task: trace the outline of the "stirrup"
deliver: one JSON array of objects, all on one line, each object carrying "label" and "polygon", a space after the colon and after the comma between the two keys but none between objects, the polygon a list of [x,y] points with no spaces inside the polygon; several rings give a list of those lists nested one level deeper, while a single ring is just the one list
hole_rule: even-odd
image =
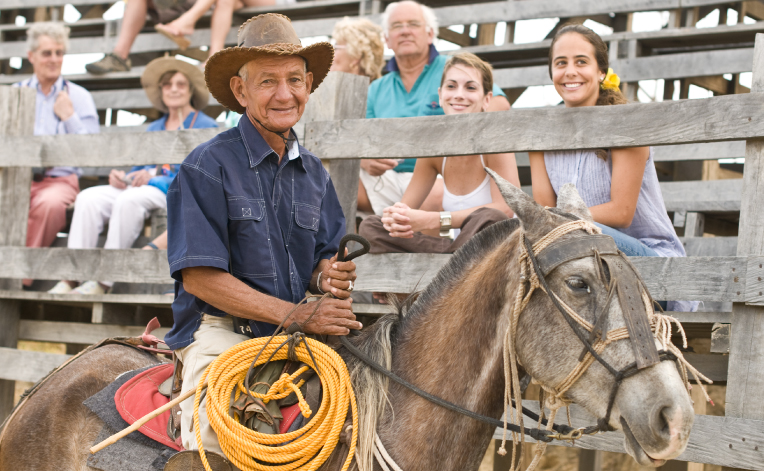
[{"label": "stirrup", "polygon": [[[167,462],[163,469],[165,471],[206,471],[202,461],[198,450],[185,450],[173,455]],[[229,462],[222,454],[211,451],[205,451],[206,457],[213,471],[238,471],[238,469]]]}]

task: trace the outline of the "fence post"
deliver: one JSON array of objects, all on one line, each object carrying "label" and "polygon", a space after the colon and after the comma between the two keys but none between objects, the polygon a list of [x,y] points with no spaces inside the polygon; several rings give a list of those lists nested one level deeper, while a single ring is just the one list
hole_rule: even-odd
[{"label": "fence post", "polygon": [[[730,345],[729,366],[726,397],[726,416],[731,417],[764,420],[764,306],[747,305],[743,303],[733,303]],[[746,141],[746,155],[741,203],[738,244],[737,256],[759,256],[764,255],[764,172],[764,139],[754,139]],[[756,34],[751,93],[764,93],[764,34]],[[758,269],[749,262],[748,275],[750,279]],[[724,470],[733,470],[725,466]]]},{"label": "fence post", "polygon": [[[320,86],[311,96],[301,121],[305,123],[316,121],[327,121],[347,119],[360,119],[366,116],[366,100],[369,82],[368,77],[339,72],[330,72]],[[347,223],[347,233],[355,233],[355,223],[360,164],[360,160],[344,160],[328,161],[324,160],[324,164],[328,169],[337,192]],[[357,140],[347,143],[348,146],[361,146],[364,141],[364,136],[357,136]]]},{"label": "fence post", "polygon": [[[14,167],[12,168],[0,168],[0,239],[0,246],[25,246],[30,199],[30,191],[32,174],[31,167]],[[33,90],[24,88],[0,87],[0,136],[17,136],[32,135],[34,130],[35,94]],[[16,348],[17,344],[20,313],[20,303],[16,300],[0,300],[0,347]],[[0,417],[5,418],[13,407],[15,381],[0,380]],[[21,289],[21,280],[0,279],[0,289]]]}]

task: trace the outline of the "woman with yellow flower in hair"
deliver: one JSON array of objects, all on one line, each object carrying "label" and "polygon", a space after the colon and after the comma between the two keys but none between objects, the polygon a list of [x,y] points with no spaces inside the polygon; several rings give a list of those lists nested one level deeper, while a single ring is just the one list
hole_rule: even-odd
[{"label": "woman with yellow flower in hair", "polygon": [[[652,148],[646,147],[573,151],[531,152],[530,159],[534,200],[545,206],[556,207],[557,193],[564,184],[573,183],[589,209],[594,220],[604,233],[613,237],[619,249],[630,256],[658,256],[671,257],[686,256],[683,246],[676,234],[666,211],[652,157]],[[620,79],[609,67],[607,46],[597,34],[582,25],[569,25],[560,29],[554,38],[549,53],[549,72],[556,90],[562,98],[566,107],[621,105],[628,103],[619,88]],[[668,303],[669,310],[689,311],[697,309],[697,302],[673,301]]]}]

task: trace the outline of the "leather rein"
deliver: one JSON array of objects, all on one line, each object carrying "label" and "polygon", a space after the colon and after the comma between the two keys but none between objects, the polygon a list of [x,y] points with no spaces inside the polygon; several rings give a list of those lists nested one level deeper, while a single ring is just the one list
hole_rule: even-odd
[{"label": "leather rein", "polygon": [[[643,290],[650,302],[654,303],[636,269],[624,254],[618,250],[612,238],[599,234],[575,237],[559,241],[555,239],[571,230],[552,238],[551,243],[536,253],[526,235],[522,234],[523,246],[531,265],[531,275],[538,280],[538,285],[547,295],[581,342],[584,348],[579,359],[579,365],[587,354],[602,365],[613,377],[615,381],[611,390],[605,416],[597,420],[597,425],[577,429],[565,424],[548,424],[547,420],[525,407],[521,408],[523,415],[538,423],[538,428],[530,428],[485,416],[461,407],[424,391],[380,365],[359,349],[344,336],[337,337],[347,350],[374,370],[434,404],[484,423],[498,427],[503,427],[510,432],[524,434],[538,441],[548,443],[554,440],[574,441],[584,435],[613,430],[609,423],[611,412],[620,386],[625,379],[635,375],[642,369],[666,360],[677,361],[677,356],[667,350],[657,351],[646,308],[642,303],[642,293],[631,293],[627,291],[634,286],[623,286],[613,275],[608,281],[603,256],[621,261],[619,273],[630,281],[635,281],[639,291]],[[608,297],[602,313],[597,316],[591,329],[574,318],[566,307],[548,285],[545,276],[559,266],[567,262],[594,256],[602,279],[608,287]],[[608,363],[595,348],[595,342],[606,339],[608,309],[617,292],[630,338],[637,357],[636,361],[619,370]],[[367,241],[364,248],[351,254],[346,259],[354,258],[367,252]],[[586,224],[582,221],[576,220],[561,226]],[[360,236],[348,235],[347,239],[359,241]],[[340,254],[344,254],[345,244],[341,243]],[[512,399],[512,405],[517,409],[516,401]],[[589,330],[588,337],[582,330]],[[529,282],[521,277],[521,283]],[[546,425],[547,429],[540,429],[541,425]],[[528,299],[532,293],[532,288],[527,295]]]}]

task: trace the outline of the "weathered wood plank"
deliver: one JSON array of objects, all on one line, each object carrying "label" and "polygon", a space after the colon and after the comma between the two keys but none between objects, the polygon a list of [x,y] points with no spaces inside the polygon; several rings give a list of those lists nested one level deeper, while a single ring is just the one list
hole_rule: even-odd
[{"label": "weathered wood plank", "polygon": [[[753,48],[734,49],[674,54],[618,59],[610,63],[612,67],[625,82],[663,78],[668,79],[686,78],[695,76],[718,75],[728,73],[737,73],[750,71],[753,57]],[[494,71],[494,82],[503,89],[545,85],[552,85],[547,65],[537,66],[498,69]]]},{"label": "weathered wood plank", "polygon": [[21,381],[36,382],[46,375],[51,371],[68,359],[71,355],[56,354],[18,350],[14,348],[10,348],[0,347],[0,378],[12,381]]},{"label": "weathered wood plank", "polygon": [[[407,158],[506,152],[624,147],[651,145],[663,145],[745,139],[764,135],[764,100],[764,96],[750,94],[717,97],[701,100],[668,101],[659,103],[622,105],[617,107],[551,108],[512,110],[504,112],[449,116],[391,119],[353,120],[313,123],[306,127],[305,145],[324,158]],[[362,135],[366,141],[364,146],[348,145]],[[423,136],[432,136],[426,147],[421,145]],[[556,133],[548,133],[547,129],[557,129]]]},{"label": "weathered wood plank", "polygon": [[[0,247],[0,277],[10,278],[63,279],[90,279],[126,282],[171,283],[165,251],[119,250],[90,249],[84,250],[71,250],[59,248],[31,249],[20,247]],[[633,259],[655,299],[745,302],[746,271],[748,259],[744,257],[691,257],[685,258],[639,257]],[[356,289],[366,291],[407,292],[425,287],[448,260],[449,255],[415,254],[386,254],[382,255],[368,255],[358,259],[358,278]]]},{"label": "weathered wood plank", "polygon": [[[0,168],[0,222],[0,246],[22,246],[26,244],[28,216],[30,204],[32,173],[29,163],[21,163],[25,165],[14,168]],[[0,92],[0,136],[11,136],[23,139],[32,135],[34,131],[35,91],[28,89],[1,87]],[[16,348],[20,311],[19,302],[14,300],[0,300],[0,347]],[[11,411],[13,404],[15,385],[12,381],[0,381],[0,417],[4,417]],[[21,289],[21,280],[0,279],[0,289]]]},{"label": "weathered wood plank", "polygon": [[[688,447],[678,460],[712,464],[722,466],[732,466],[751,470],[764,471],[764,421],[702,415],[695,415],[695,421],[690,436]],[[624,453],[624,438],[622,432],[606,432],[576,440],[573,445],[566,442],[554,442],[553,445],[574,447]],[[570,409],[574,427],[596,424],[596,420],[580,407],[573,405]],[[535,411],[538,411],[538,402],[534,400],[524,400],[523,405]],[[500,440],[502,432],[499,427],[494,434],[494,439]]]},{"label": "weathered wood plank", "polygon": [[68,305],[77,304],[90,305],[94,303],[107,303],[158,306],[168,306],[172,304],[173,297],[159,294],[115,294],[93,295],[65,294],[51,294],[46,292],[13,290],[0,290],[0,299],[10,299],[30,301],[48,302],[52,304],[61,303],[65,303]]},{"label": "weathered wood plank", "polygon": [[[729,382],[726,394],[726,417],[741,417],[753,419],[764,419],[764,306],[751,306],[735,303],[732,310],[733,316],[730,346],[730,359]],[[741,205],[738,245],[737,252],[739,256],[754,255],[764,255],[764,207],[761,203],[764,199],[764,140],[747,140],[746,149],[746,164],[744,170],[742,207]],[[756,53],[754,61],[751,95],[764,92],[764,35],[758,34],[756,40]]]},{"label": "weathered wood plank", "polygon": [[[631,259],[644,278],[652,295],[657,299],[664,300],[730,301],[745,299],[745,282],[746,260],[738,257],[695,257],[681,258],[639,257]],[[417,254],[385,254],[365,256],[357,261],[358,278],[356,288],[363,291],[396,292],[408,292],[424,288],[434,277],[438,271],[448,261],[449,255]],[[378,269],[385,266],[385,270]]]},{"label": "weathered wood plank", "polygon": [[32,249],[21,247],[0,247],[0,260],[4,260],[0,267],[0,277],[13,278],[29,278],[53,280],[62,279],[110,281],[136,283],[174,283],[170,276],[166,250],[141,250],[137,249],[119,250],[90,249],[74,250],[55,248]]},{"label": "weathered wood plank", "polygon": [[[32,341],[66,343],[93,344],[107,338],[126,336],[139,336],[143,334],[145,327],[139,326],[134,326],[64,322],[21,320],[19,328],[19,339]],[[159,328],[152,333],[160,339],[168,332],[170,328]]]},{"label": "weathered wood plank", "polygon": [[[364,119],[309,123],[302,144],[324,159],[399,158],[538,150],[580,149],[645,145],[665,145],[736,140],[764,135],[764,96],[751,94],[717,97],[701,100],[624,105],[628,107],[592,107],[585,109],[548,108],[515,110],[488,114],[373,120]],[[221,129],[203,129],[156,133],[125,133],[85,135],[37,136],[30,138],[0,137],[0,146],[16,149],[14,153],[0,153],[0,166],[32,165],[37,166],[72,165],[92,167],[171,163],[181,162],[192,149],[216,135]],[[420,145],[422,136],[438,136],[428,141],[427,148]],[[359,135],[367,140],[363,146],[355,145]],[[560,129],[558,133],[545,133],[548,128]],[[25,160],[17,159],[16,155],[25,155]],[[473,136],[465,141],[464,135]]]},{"label": "weathered wood plank", "polygon": [[716,180],[712,181],[694,181],[664,182],[660,184],[667,211],[728,212],[739,211],[741,202],[741,189],[740,180]]},{"label": "weathered wood plank", "polygon": [[[368,87],[369,81],[367,77],[339,72],[330,72],[322,84],[311,97],[310,104],[306,109],[301,119],[303,125],[316,121],[351,119],[365,119]],[[333,161],[323,162],[329,172],[344,214],[346,219],[346,232],[351,233],[356,233],[356,212],[360,165],[360,160]]]}]

